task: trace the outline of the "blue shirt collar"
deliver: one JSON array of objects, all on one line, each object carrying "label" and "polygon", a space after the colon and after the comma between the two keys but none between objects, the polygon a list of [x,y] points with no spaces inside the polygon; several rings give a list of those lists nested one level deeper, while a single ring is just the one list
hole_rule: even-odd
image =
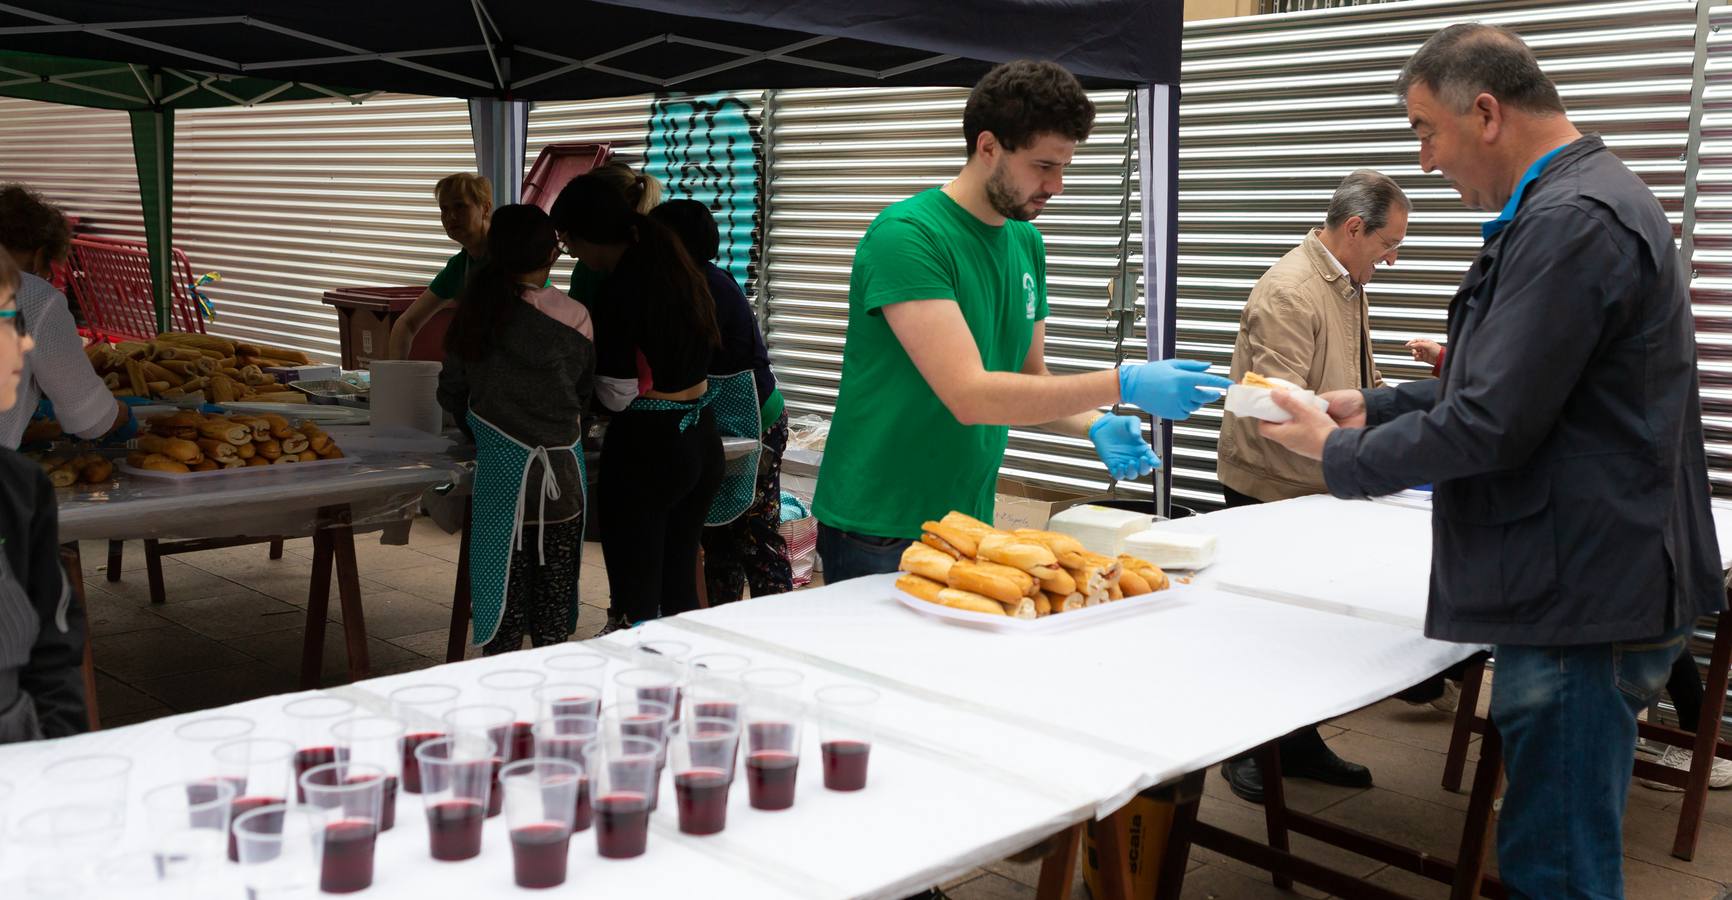
[{"label": "blue shirt collar", "polygon": [[1536,180],[1555,156],[1570,145],[1566,143],[1554,149],[1538,159],[1529,167],[1518,182],[1506,204],[1497,217],[1482,224],[1482,236],[1484,240],[1489,240],[1512,222],[1529,185]]}]

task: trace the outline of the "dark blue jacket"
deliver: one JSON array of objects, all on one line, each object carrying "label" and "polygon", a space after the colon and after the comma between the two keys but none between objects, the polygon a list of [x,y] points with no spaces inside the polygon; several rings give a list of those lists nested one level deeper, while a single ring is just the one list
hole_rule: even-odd
[{"label": "dark blue jacket", "polygon": [[1724,605],[1717,545],[1712,521],[1687,275],[1674,246],[1671,227],[1655,196],[1593,135],[1567,146],[1530,186],[1512,223],[1486,241],[1449,306],[1448,353],[1440,377],[1366,392],[1368,428],[1332,432],[1322,460],[1330,493],[1348,498],[1377,495],[1428,482],[1434,483],[1433,555],[1426,635],[1449,641],[1558,646],[1654,637]]}]

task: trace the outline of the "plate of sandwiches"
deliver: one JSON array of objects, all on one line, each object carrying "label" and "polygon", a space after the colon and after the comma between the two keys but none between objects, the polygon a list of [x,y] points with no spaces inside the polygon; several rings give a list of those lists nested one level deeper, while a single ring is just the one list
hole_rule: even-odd
[{"label": "plate of sandwiches", "polygon": [[1224,406],[1225,410],[1234,414],[1277,423],[1289,421],[1293,416],[1275,402],[1272,393],[1275,389],[1284,389],[1321,411],[1327,412],[1328,402],[1312,392],[1284,379],[1264,377],[1254,372],[1246,372],[1239,383],[1228,388]]},{"label": "plate of sandwiches", "polygon": [[1173,583],[1159,567],[1133,556],[1109,557],[1089,552],[1073,536],[1032,529],[1000,530],[954,510],[941,520],[924,522],[922,539],[909,545],[901,559],[902,574],[895,583],[896,599],[915,612],[951,623],[1010,633],[1037,633],[1065,629],[1135,612],[1170,597]]}]

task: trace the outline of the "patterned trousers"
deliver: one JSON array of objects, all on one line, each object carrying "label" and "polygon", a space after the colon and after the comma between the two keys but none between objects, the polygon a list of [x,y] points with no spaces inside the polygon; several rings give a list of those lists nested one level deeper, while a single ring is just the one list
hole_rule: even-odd
[{"label": "patterned trousers", "polygon": [[740,600],[748,583],[753,597],[792,591],[792,575],[786,543],[779,531],[781,505],[780,468],[789,433],[787,416],[783,414],[764,434],[753,504],[736,520],[723,526],[705,528],[702,539],[709,604],[716,605]]},{"label": "patterned trousers", "polygon": [[[581,516],[570,521],[543,525],[524,524],[522,548],[513,552],[509,586],[501,621],[493,639],[483,646],[483,655],[492,655],[521,649],[526,632],[535,648],[565,642],[571,634],[573,609],[576,599],[583,544],[583,520]],[[538,533],[545,539],[545,564],[538,549]]]}]

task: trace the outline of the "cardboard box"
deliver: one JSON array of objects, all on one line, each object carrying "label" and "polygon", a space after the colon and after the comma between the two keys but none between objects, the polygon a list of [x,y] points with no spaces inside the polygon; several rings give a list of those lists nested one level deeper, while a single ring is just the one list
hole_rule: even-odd
[{"label": "cardboard box", "polygon": [[1071,506],[1084,503],[1115,499],[1110,495],[1096,495],[1082,494],[1001,477],[996,490],[993,525],[999,529],[1010,530],[1021,528],[1044,529],[1052,515]]}]

